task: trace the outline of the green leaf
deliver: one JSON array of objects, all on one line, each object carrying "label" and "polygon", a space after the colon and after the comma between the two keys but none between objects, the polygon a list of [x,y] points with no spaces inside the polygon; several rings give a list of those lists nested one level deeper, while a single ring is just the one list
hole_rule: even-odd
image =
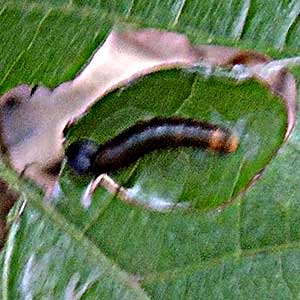
[{"label": "green leaf", "polygon": [[[192,212],[177,212],[162,214],[128,206],[99,188],[88,211],[81,207],[79,198],[89,178],[78,178],[66,168],[62,180],[64,196],[54,207],[42,201],[41,192],[31,184],[21,180],[8,168],[1,165],[1,176],[22,193],[29,203],[21,219],[14,220],[6,247],[0,256],[1,283],[0,290],[3,299],[69,299],[65,296],[85,291],[83,299],[296,299],[299,293],[300,251],[299,235],[300,171],[299,152],[300,146],[299,125],[275,156],[276,151],[282,142],[286,121],[283,104],[256,81],[248,81],[238,85],[231,80],[217,76],[206,78],[198,72],[166,71],[149,76],[123,90],[107,95],[68,135],[71,139],[87,136],[102,142],[135,122],[137,118],[159,115],[163,111],[165,115],[177,114],[218,122],[241,132],[241,146],[236,154],[229,157],[221,157],[189,149],[151,155],[140,161],[136,166],[115,174],[116,178],[129,187],[142,181],[145,196],[155,192],[161,197],[182,201],[190,200],[195,208]],[[213,42],[225,45],[254,48],[283,57],[291,53],[298,54],[299,10],[298,1],[278,1],[276,5],[271,1],[146,1],[29,1],[1,1],[0,20],[0,71],[1,93],[21,82],[40,83],[52,87],[73,77],[87,61],[94,50],[105,38],[114,23],[126,20],[140,27],[155,27],[182,32],[189,35],[193,42],[202,43]],[[267,164],[264,173],[254,186],[239,194],[253,176]],[[234,201],[225,207],[219,206],[232,196]]]}]

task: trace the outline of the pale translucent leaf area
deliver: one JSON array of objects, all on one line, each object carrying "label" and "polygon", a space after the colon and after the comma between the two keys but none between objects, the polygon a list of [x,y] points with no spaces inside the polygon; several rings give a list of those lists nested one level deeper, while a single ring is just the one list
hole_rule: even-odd
[{"label": "pale translucent leaf area", "polygon": [[[11,242],[0,255],[0,271],[9,270],[1,273],[0,291],[2,299],[37,299],[51,295],[55,299],[81,298],[86,299],[287,299],[296,299],[300,292],[299,280],[300,264],[300,184],[300,134],[298,125],[288,140],[272,158],[261,178],[255,185],[235,199],[230,206],[203,211],[196,210],[191,213],[173,213],[163,215],[128,206],[99,189],[90,210],[84,210],[78,202],[77,189],[82,189],[88,180],[78,178],[65,169],[65,186],[76,184],[76,189],[68,191],[71,198],[65,197],[53,209],[41,201],[41,193],[28,183],[20,182],[12,171],[1,165],[1,174],[12,186],[25,194],[30,204],[16,227],[12,227],[9,237]],[[143,27],[158,27],[187,33],[196,43],[215,41],[222,45],[235,45],[246,48],[257,48],[281,58],[286,57],[291,53],[299,56],[299,23],[297,1],[259,1],[151,1],[147,4],[143,1],[1,1],[0,18],[0,71],[1,93],[22,82],[39,83],[52,87],[73,77],[87,61],[93,51],[105,38],[114,23],[125,20]],[[197,85],[202,80],[194,81],[194,75],[188,74],[187,79],[179,81],[182,76],[180,72],[156,74],[117,94],[110,95],[104,104],[126,95],[156,95],[149,83],[173,81],[184,82],[180,99],[189,99],[184,107],[186,113],[194,111],[191,87]],[[154,102],[156,106],[137,109],[125,103],[124,120],[131,111],[133,115],[162,109],[160,102]],[[181,105],[176,96],[181,94],[170,89],[167,97],[170,114]],[[260,131],[268,130],[268,134],[278,141],[283,139],[282,131],[274,135],[267,122]],[[191,152],[179,154],[180,166],[185,166]],[[209,116],[214,120],[227,121],[217,109]],[[131,176],[130,169],[119,176],[124,181]],[[137,167],[149,166],[154,158],[150,158]],[[84,134],[84,125],[74,135]],[[178,185],[175,194],[181,193],[182,186]],[[274,107],[270,107],[268,114],[272,115]],[[263,90],[257,89],[257,99]],[[242,104],[237,110],[247,110]],[[177,179],[186,180],[183,174]],[[30,275],[30,270],[34,270],[36,275]],[[267,142],[263,149],[269,149]]]}]

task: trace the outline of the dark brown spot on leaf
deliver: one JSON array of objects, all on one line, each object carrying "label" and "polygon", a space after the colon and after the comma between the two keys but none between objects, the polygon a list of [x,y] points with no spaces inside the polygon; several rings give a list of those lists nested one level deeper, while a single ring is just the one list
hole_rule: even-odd
[{"label": "dark brown spot on leaf", "polygon": [[7,183],[0,179],[0,249],[2,248],[5,242],[8,229],[7,224],[7,216],[10,210],[19,197],[18,193],[12,189],[9,188]]}]

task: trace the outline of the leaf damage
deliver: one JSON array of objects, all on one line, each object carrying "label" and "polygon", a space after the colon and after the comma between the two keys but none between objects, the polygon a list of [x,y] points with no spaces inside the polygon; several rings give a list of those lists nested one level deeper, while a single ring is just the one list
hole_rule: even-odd
[{"label": "leaf damage", "polygon": [[10,189],[7,183],[0,179],[0,251],[4,245],[6,238],[8,230],[8,227],[6,217],[12,207],[16,202],[19,196],[17,192],[12,189]]},{"label": "leaf damage", "polygon": [[286,104],[288,120],[285,138],[289,136],[294,126],[295,120],[296,94],[296,85],[294,77],[284,68],[278,68],[266,73],[266,68],[272,59],[265,55],[254,51],[246,51],[234,48],[207,45],[193,46],[186,36],[178,33],[148,29],[136,31],[127,28],[126,30],[112,30],[104,43],[100,46],[84,69],[71,81],[63,83],[52,90],[42,86],[33,87],[23,84],[12,89],[0,98],[0,106],[1,148],[8,157],[11,166],[18,172],[30,178],[43,187],[47,195],[51,195],[55,186],[64,154],[64,130],[86,113],[91,106],[105,95],[114,90],[130,83],[136,79],[148,74],[159,70],[175,68],[190,68],[202,63],[217,66],[235,67],[241,65],[247,68],[247,78],[253,77],[269,87],[272,92],[280,96]]}]

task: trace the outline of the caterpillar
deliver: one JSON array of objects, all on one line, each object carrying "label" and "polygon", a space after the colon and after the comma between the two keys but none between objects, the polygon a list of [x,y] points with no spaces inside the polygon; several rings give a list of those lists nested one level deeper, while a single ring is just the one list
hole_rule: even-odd
[{"label": "caterpillar", "polygon": [[175,117],[157,117],[145,121],[141,121],[135,124],[103,144],[99,145],[94,141],[86,139],[72,143],[66,150],[67,163],[80,175],[91,173],[98,175],[115,171],[128,166],[147,154],[157,150],[168,149],[182,147],[191,147],[205,149],[209,149],[215,152],[224,153],[230,153],[236,151],[239,141],[238,137],[229,130],[219,126],[189,118]]}]

